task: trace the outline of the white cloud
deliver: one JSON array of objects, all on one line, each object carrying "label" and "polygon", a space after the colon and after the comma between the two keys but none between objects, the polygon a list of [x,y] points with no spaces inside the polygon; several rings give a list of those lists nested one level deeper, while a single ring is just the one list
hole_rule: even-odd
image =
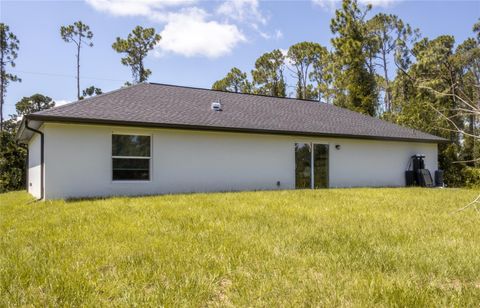
[{"label": "white cloud", "polygon": [[401,1],[402,0],[359,0],[360,3],[365,4],[371,4],[375,7],[389,7]]},{"label": "white cloud", "polygon": [[257,30],[260,36],[261,36],[265,39],[275,39],[277,40],[282,38],[283,36],[283,35],[282,31],[277,29],[272,33],[263,32],[259,30]]},{"label": "white cloud", "polygon": [[168,16],[168,21],[161,33],[162,39],[158,45],[156,55],[161,55],[165,53],[171,52],[183,55],[187,57],[198,56],[205,56],[211,58],[215,58],[229,53],[238,43],[246,41],[246,38],[236,25],[208,20],[208,15],[204,10],[197,8],[189,8],[176,13],[170,13]]},{"label": "white cloud", "polygon": [[86,2],[96,10],[108,13],[117,16],[144,16],[154,18],[158,18],[160,12],[168,8],[190,5],[196,2],[196,0],[86,0]]},{"label": "white cloud", "polygon": [[[247,40],[238,24],[246,22],[255,28],[257,24],[265,24],[267,20],[260,12],[258,0],[227,0],[218,7],[214,15],[210,15],[204,10],[194,5],[199,0],[84,0],[95,10],[117,16],[143,16],[164,26],[160,33],[162,38],[153,54],[159,56],[169,53],[176,53],[187,57],[198,56],[213,58],[222,56],[231,52],[238,44]],[[282,36],[281,31],[268,35],[273,38],[278,38]]]},{"label": "white cloud", "polygon": [[62,99],[55,100],[57,99],[53,100],[55,102],[55,106],[61,106],[72,102],[73,101]]},{"label": "white cloud", "polygon": [[339,3],[339,1],[337,0],[312,0],[312,3],[317,6],[318,6],[323,9],[330,11],[334,11]]},{"label": "white cloud", "polygon": [[217,9],[217,14],[223,15],[229,19],[231,19],[242,22],[248,22],[253,24],[251,25],[255,25],[258,23],[264,25],[267,23],[267,19],[261,12],[259,8],[259,0],[227,0],[220,5]]}]

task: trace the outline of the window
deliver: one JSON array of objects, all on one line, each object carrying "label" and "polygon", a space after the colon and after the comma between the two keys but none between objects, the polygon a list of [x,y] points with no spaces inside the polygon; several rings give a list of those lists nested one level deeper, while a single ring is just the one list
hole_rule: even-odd
[{"label": "window", "polygon": [[151,159],[151,137],[144,135],[130,135],[112,134],[112,181],[146,181],[150,180]]}]

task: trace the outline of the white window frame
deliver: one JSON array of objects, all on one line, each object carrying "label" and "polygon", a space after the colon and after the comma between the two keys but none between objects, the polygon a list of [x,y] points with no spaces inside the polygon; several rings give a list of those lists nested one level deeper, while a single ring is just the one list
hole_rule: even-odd
[{"label": "white window frame", "polygon": [[[153,135],[151,134],[142,133],[122,132],[112,132],[110,139],[110,153],[112,152],[113,144],[113,135],[136,136],[148,136],[150,139],[150,152],[148,157],[144,156],[117,156],[111,155],[110,163],[111,167],[110,169],[111,181],[113,183],[148,183],[152,181],[153,175],[153,165],[152,161],[153,153]],[[149,180],[113,180],[113,158],[124,159],[149,159]]]}]

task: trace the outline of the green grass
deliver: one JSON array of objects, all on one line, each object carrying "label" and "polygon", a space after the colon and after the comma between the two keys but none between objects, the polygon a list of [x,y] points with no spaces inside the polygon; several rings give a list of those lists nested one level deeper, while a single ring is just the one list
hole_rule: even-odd
[{"label": "green grass", "polygon": [[95,200],[36,202],[23,191],[0,195],[0,306],[145,306],[430,306],[477,306],[480,301],[480,215],[472,209],[452,214],[475,197],[480,191],[449,189],[334,189],[314,191],[295,191],[181,195]]}]

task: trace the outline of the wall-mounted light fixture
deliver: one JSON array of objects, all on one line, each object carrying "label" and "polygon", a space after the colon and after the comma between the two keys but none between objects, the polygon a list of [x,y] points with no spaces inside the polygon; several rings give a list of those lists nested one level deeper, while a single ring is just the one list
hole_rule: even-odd
[{"label": "wall-mounted light fixture", "polygon": [[335,148],[338,150],[342,149],[341,148],[341,145],[337,144],[336,146],[335,144]]}]

